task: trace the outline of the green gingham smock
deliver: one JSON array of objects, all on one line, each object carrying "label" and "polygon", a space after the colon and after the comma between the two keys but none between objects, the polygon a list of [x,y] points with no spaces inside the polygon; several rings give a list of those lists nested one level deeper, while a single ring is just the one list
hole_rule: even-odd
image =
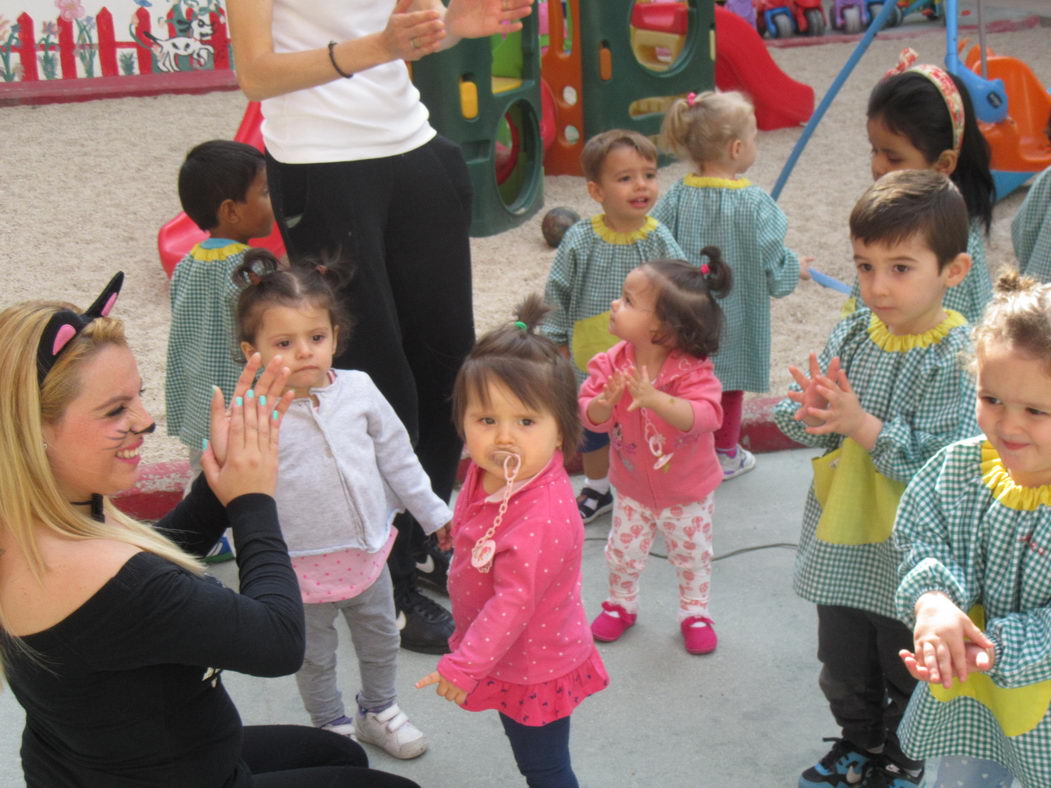
[{"label": "green gingham smock", "polygon": [[674,185],[659,201],[653,215],[668,227],[692,264],[701,265],[701,249],[710,245],[718,246],[733,272],[732,292],[719,302],[726,317],[718,354],[713,355],[715,371],[725,390],[769,391],[771,336],[770,297],[779,298],[793,292],[799,280],[799,263],[795,254],[783,245],[788,222],[781,209],[767,193],[745,179],[733,180],[689,175]]},{"label": "green gingham smock", "polygon": [[1046,283],[1051,281],[1051,167],[1043,171],[1033,182],[1026,197],[1012,222],[1011,230],[1013,246],[1021,272]]},{"label": "green gingham smock", "polygon": [[[571,345],[575,327],[583,321],[601,315],[609,316],[613,299],[620,298],[624,281],[630,272],[649,260],[661,258],[687,259],[666,226],[649,216],[641,229],[631,233],[619,233],[608,228],[601,214],[575,223],[564,235],[551,268],[545,290],[545,300],[553,309],[541,327],[541,332],[559,345]],[[583,359],[583,366],[574,363],[579,386],[587,377],[587,359]],[[619,340],[607,330],[608,345],[596,348],[596,352],[607,350]]]},{"label": "green gingham smock", "polygon": [[[948,289],[943,298],[943,307],[961,313],[969,323],[976,324],[981,318],[986,306],[992,297],[992,284],[985,255],[985,249],[980,222],[972,221],[969,229],[967,252],[972,257],[972,267],[962,282]],[[843,315],[848,314],[856,308],[865,306],[860,294],[859,281],[855,278],[851,294],[842,311]]]},{"label": "green gingham smock", "polygon": [[170,287],[171,321],[167,358],[165,393],[168,434],[178,437],[190,449],[199,451],[209,433],[212,386],[218,385],[227,400],[231,396],[243,366],[236,340],[234,313],[240,289],[231,279],[232,273],[242,262],[248,246],[228,239],[208,239],[194,247],[175,268]]},{"label": "green gingham smock", "polygon": [[[951,442],[979,433],[974,414],[975,385],[960,363],[960,354],[970,348],[969,327],[958,313],[949,312],[946,320],[930,331],[916,335],[891,335],[885,325],[866,308],[849,315],[835,327],[818,359],[822,370],[826,370],[832,358],[838,356],[863,409],[884,423],[870,456],[877,473],[905,483],[936,453]],[[800,596],[816,604],[848,606],[895,618],[894,593],[897,587],[899,557],[890,540],[866,544],[836,544],[817,539],[817,525],[823,513],[812,483],[807,495],[793,581],[794,589]],[[787,397],[775,406],[774,421],[786,435],[802,444],[836,450],[845,437],[838,434],[815,435],[805,432],[806,424],[793,418],[799,406]]]},{"label": "green gingham smock", "polygon": [[953,754],[969,755],[1000,762],[1028,786],[1051,786],[1051,500],[1051,486],[1025,487],[1014,484],[992,446],[980,436],[957,443],[941,451],[917,474],[903,495],[895,527],[895,540],[904,556],[900,569],[902,579],[896,599],[899,618],[913,627],[915,602],[927,591],[942,591],[963,611],[982,605],[985,619],[975,618],[995,646],[994,665],[986,674],[968,676],[966,691],[1013,698],[1015,711],[994,713],[986,704],[961,692],[958,680],[949,691],[923,682],[916,688],[898,732],[905,750],[912,757],[922,758]]}]

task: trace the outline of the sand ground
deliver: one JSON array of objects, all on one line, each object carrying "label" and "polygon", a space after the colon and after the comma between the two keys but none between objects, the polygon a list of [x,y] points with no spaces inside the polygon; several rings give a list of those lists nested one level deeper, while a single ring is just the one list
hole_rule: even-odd
[{"label": "sand ground", "polygon": [[[116,269],[126,270],[128,277],[117,313],[126,320],[147,389],[147,403],[163,427],[164,371],[169,318],[168,284],[156,253],[156,230],[180,210],[174,180],[185,151],[202,140],[233,135],[246,101],[238,92],[220,92],[199,96],[165,96],[0,109],[0,187],[4,217],[0,232],[0,257],[3,267],[0,306],[31,298],[64,299],[84,306]],[[846,219],[856,198],[871,181],[863,112],[869,91],[906,44],[897,40],[875,40],[840,93],[804,153],[779,200],[789,219],[788,244],[800,254],[815,256],[818,269],[846,281],[853,275]],[[569,206],[584,216],[595,211],[580,177],[545,177],[546,208],[518,229],[472,241],[476,326],[480,332],[509,317],[512,304],[526,292],[542,289],[554,252],[544,243],[539,228],[543,212],[554,206]],[[804,281],[793,294],[773,304],[772,392],[781,393],[789,380],[785,367],[820,347],[837,318],[843,296]],[[854,48],[847,42],[770,50],[785,73],[814,87],[819,101]],[[1045,84],[1051,84],[1051,51],[1048,28],[988,35],[991,48],[1023,58]],[[770,190],[802,129],[794,128],[760,133],[759,159],[747,177]],[[1024,189],[998,204],[986,253],[991,269],[1014,264],[1009,225],[1024,195]],[[945,41],[931,25],[907,42],[927,61],[941,61]],[[150,461],[179,459],[184,455],[180,444],[160,431],[151,445]],[[687,172],[685,164],[676,164],[660,171],[663,189]]]}]

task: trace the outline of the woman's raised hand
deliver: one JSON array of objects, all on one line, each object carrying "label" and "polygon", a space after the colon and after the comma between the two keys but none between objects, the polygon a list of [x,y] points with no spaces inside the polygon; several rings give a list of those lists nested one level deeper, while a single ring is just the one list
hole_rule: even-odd
[{"label": "woman's raised hand", "polygon": [[380,35],[381,41],[388,52],[391,60],[415,61],[438,50],[446,34],[446,30],[440,10],[428,9],[417,11],[410,10],[416,0],[398,0],[385,29]]},{"label": "woman's raised hand", "polygon": [[445,16],[445,24],[449,33],[459,38],[477,38],[497,34],[507,34],[520,30],[522,26],[521,19],[525,18],[532,10],[533,0],[451,0]]},{"label": "woman's raised hand", "polygon": [[278,465],[278,439],[280,423],[295,393],[291,390],[284,392],[290,372],[279,355],[272,359],[254,386],[253,381],[262,361],[257,352],[249,359],[236,386],[229,409],[224,409],[221,391],[216,389],[212,400],[211,443],[201,456],[202,467],[212,491],[224,505],[240,495],[255,493],[273,494],[276,482]]}]

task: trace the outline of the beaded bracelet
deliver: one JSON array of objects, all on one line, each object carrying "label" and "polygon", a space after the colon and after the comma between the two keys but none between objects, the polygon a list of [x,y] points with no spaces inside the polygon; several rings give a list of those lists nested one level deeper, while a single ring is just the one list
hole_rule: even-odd
[{"label": "beaded bracelet", "polygon": [[342,77],[348,79],[354,76],[354,74],[344,72],[338,64],[335,58],[334,49],[337,44],[335,40],[328,42],[328,50],[329,58],[336,72]]}]

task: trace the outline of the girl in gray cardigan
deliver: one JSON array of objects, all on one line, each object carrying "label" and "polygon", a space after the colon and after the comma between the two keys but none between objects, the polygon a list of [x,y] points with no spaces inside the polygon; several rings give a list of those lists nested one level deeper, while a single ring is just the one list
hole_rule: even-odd
[{"label": "girl in gray cardigan", "polygon": [[[395,539],[394,515],[408,509],[429,535],[449,523],[452,512],[433,491],[400,420],[367,373],[332,369],[332,358],[348,335],[349,322],[333,292],[333,272],[322,265],[299,263],[283,267],[266,250],[251,250],[235,276],[243,285],[236,316],[241,347],[246,356],[259,351],[265,363],[279,354],[291,373],[287,386],[296,394],[282,425],[278,490],[275,494],[281,526],[302,593],[306,622],[306,658],[296,677],[301,697],[314,725],[381,747],[395,758],[414,758],[427,750],[427,740],[398,707],[395,690],[399,634],[386,559]],[[358,657],[361,686],[352,718],[347,716],[337,684],[335,619],[341,611],[347,621]]]}]

